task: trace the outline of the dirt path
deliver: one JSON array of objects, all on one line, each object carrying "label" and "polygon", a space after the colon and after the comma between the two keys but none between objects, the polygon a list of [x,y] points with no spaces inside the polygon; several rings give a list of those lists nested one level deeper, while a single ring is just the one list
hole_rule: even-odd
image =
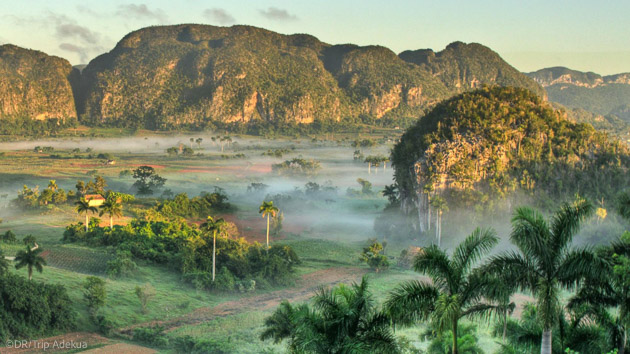
[{"label": "dirt path", "polygon": [[332,286],[341,283],[349,284],[360,281],[361,277],[366,273],[365,269],[350,267],[336,267],[316,271],[302,276],[295,287],[290,288],[259,295],[255,295],[237,300],[225,302],[213,307],[200,308],[186,315],[164,321],[154,321],[135,325],[121,329],[119,333],[126,336],[131,336],[133,328],[159,325],[164,327],[166,332],[174,330],[185,325],[192,325],[204,322],[217,317],[223,317],[249,311],[269,310],[275,308],[281,301],[300,302],[308,300],[312,297],[315,290],[322,286]]}]

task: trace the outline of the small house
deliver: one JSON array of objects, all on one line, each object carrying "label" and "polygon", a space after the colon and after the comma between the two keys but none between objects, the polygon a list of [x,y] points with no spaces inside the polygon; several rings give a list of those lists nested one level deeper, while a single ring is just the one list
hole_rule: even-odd
[{"label": "small house", "polygon": [[89,206],[98,207],[102,205],[105,201],[105,199],[102,195],[98,194],[88,194],[84,196],[87,201],[88,201],[89,205]]}]

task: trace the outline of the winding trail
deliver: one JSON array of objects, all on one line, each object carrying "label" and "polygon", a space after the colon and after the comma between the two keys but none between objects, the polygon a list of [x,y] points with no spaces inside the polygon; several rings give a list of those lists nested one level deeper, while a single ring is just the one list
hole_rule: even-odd
[{"label": "winding trail", "polygon": [[368,270],[355,267],[331,267],[303,275],[296,286],[263,294],[246,297],[237,300],[224,302],[212,307],[205,307],[199,308],[188,314],[164,321],[153,321],[134,325],[120,329],[118,333],[124,336],[130,337],[134,328],[159,325],[165,328],[165,332],[172,331],[182,326],[198,324],[219,317],[223,317],[256,310],[271,310],[284,300],[295,302],[306,301],[312,297],[315,290],[321,287],[327,287],[342,283],[349,284],[353,282],[359,282],[361,278]]}]

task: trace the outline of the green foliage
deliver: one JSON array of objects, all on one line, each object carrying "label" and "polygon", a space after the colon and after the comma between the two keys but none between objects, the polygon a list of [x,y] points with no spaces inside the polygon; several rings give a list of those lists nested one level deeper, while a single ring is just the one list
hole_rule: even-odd
[{"label": "green foliage", "polygon": [[362,253],[359,259],[363,262],[367,263],[371,268],[377,272],[387,269],[389,266],[389,262],[387,257],[383,254],[384,246],[380,243],[375,241],[370,241],[370,244],[364,248]]},{"label": "green foliage", "polygon": [[132,340],[147,344],[154,347],[164,348],[169,345],[169,339],[164,332],[164,328],[159,326],[153,327],[141,327],[133,329],[133,333]]},{"label": "green foliage", "polygon": [[[457,348],[459,352],[470,354],[484,354],[483,348],[479,346],[476,326],[472,324],[464,324],[458,327],[458,340]],[[429,328],[425,334],[431,339],[427,352],[430,354],[452,354],[453,332],[450,330],[438,335],[436,329]]]},{"label": "green foliage", "polygon": [[203,192],[197,197],[190,198],[184,193],[178,194],[171,200],[166,200],[157,203],[153,209],[167,218],[171,219],[180,217],[183,218],[204,218],[209,215],[219,212],[225,212],[231,210],[231,205],[228,201],[228,197],[222,189],[216,188],[213,193]]},{"label": "green foliage", "polygon": [[[414,268],[417,272],[425,274],[431,278],[431,283],[424,281],[411,281],[398,286],[390,294],[384,306],[395,324],[406,325],[414,325],[420,320],[430,320],[432,327],[438,335],[442,335],[449,330],[453,331],[452,345],[456,346],[459,341],[457,334],[458,324],[462,318],[482,317],[492,311],[493,307],[484,297],[487,291],[493,284],[492,280],[482,275],[479,267],[475,268],[476,263],[499,242],[494,230],[478,228],[463,241],[459,244],[450,257],[444,251],[433,245],[417,253],[414,263]],[[458,352],[454,347],[453,352]]]},{"label": "green foliage", "polygon": [[43,271],[43,267],[47,264],[45,260],[41,255],[43,249],[38,247],[33,247],[29,244],[26,243],[25,250],[21,250],[16,253],[15,260],[15,268],[20,269],[26,267],[28,271],[28,279],[32,281],[32,274],[34,269],[40,273],[44,272]]},{"label": "green foliage", "polygon": [[76,314],[73,309],[73,303],[62,285],[52,285],[30,281],[20,276],[13,274],[0,275],[0,318],[0,339],[5,340],[15,338],[28,338],[50,334],[54,331],[68,331],[75,328]]},{"label": "green foliage", "polygon": [[147,304],[156,294],[155,288],[149,283],[144,284],[146,285],[140,286],[136,286],[134,292],[138,298],[140,302],[143,314],[147,312]]},{"label": "green foliage", "polygon": [[133,171],[133,178],[136,180],[133,185],[138,191],[138,194],[143,195],[150,195],[154,193],[156,189],[162,188],[166,181],[166,179],[160,176],[156,173],[154,168],[150,166],[141,166],[134,170]]},{"label": "green foliage", "polygon": [[[68,225],[64,233],[64,242],[82,242],[93,245],[104,246],[113,246],[116,250],[116,259],[108,263],[108,275],[117,276],[133,271],[136,259],[141,259],[160,264],[169,265],[181,271],[184,279],[203,289],[213,289],[217,287],[211,280],[213,232],[193,227],[180,220],[167,221],[162,215],[161,221],[147,221],[134,219],[126,226],[116,226],[112,229],[93,226],[87,231],[79,224]],[[217,235],[216,243],[217,251],[216,261],[219,269],[225,267],[233,279],[226,273],[226,290],[235,290],[238,286],[238,282],[245,281],[245,286],[254,278],[257,284],[263,287],[267,284],[282,285],[291,283],[293,279],[294,267],[301,261],[289,246],[275,245],[268,249],[257,243],[251,244],[238,236],[238,231],[233,224],[229,223]]]},{"label": "green foliage", "polygon": [[107,267],[106,272],[108,277],[113,278],[124,276],[128,276],[132,274],[137,268],[137,264],[133,261],[131,252],[127,250],[118,250],[116,253],[116,257],[112,260],[107,262]]},{"label": "green foliage", "polygon": [[[399,187],[402,198],[409,201],[416,195],[416,183],[447,189],[445,195],[451,205],[471,207],[481,205],[491,206],[492,201],[504,198],[514,193],[519,183],[525,192],[539,200],[560,199],[564,196],[579,193],[594,199],[612,199],[613,192],[630,184],[625,172],[630,166],[630,154],[626,146],[595,131],[591,126],[569,122],[533,93],[522,89],[492,87],[466,93],[440,103],[405,133],[392,152],[392,162],[395,169],[395,180]],[[422,181],[416,181],[415,168],[419,169]],[[449,182],[445,185],[437,183],[445,179]]]},{"label": "green foliage", "polygon": [[320,162],[316,160],[312,159],[308,160],[300,158],[294,158],[294,159],[285,161],[281,163],[277,164],[272,164],[272,171],[280,175],[299,176],[311,176],[316,174],[321,168]]},{"label": "green foliage", "polygon": [[98,311],[105,303],[107,294],[106,295],[105,281],[98,277],[92,276],[88,276],[85,280],[83,285],[83,289],[84,299],[86,300],[88,308],[92,317],[95,318]]},{"label": "green foliage", "polygon": [[7,243],[13,243],[17,242],[17,238],[15,234],[11,230],[7,230],[2,236],[1,238],[2,242]]},{"label": "green foliage", "polygon": [[362,282],[349,287],[342,284],[332,289],[319,289],[311,300],[313,307],[306,304],[294,306],[287,301],[283,301],[273,314],[265,320],[265,329],[261,335],[262,340],[272,339],[277,344],[286,339],[289,353],[324,353],[367,352],[398,353],[399,349],[388,316],[380,312],[376,306],[368,289],[367,279],[363,278]]}]

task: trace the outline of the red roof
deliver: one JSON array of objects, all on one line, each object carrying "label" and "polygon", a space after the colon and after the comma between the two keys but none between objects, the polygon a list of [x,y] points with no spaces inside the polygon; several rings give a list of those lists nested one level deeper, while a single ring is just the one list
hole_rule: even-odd
[{"label": "red roof", "polygon": [[84,196],[86,200],[105,200],[105,198],[99,194],[88,194]]}]

